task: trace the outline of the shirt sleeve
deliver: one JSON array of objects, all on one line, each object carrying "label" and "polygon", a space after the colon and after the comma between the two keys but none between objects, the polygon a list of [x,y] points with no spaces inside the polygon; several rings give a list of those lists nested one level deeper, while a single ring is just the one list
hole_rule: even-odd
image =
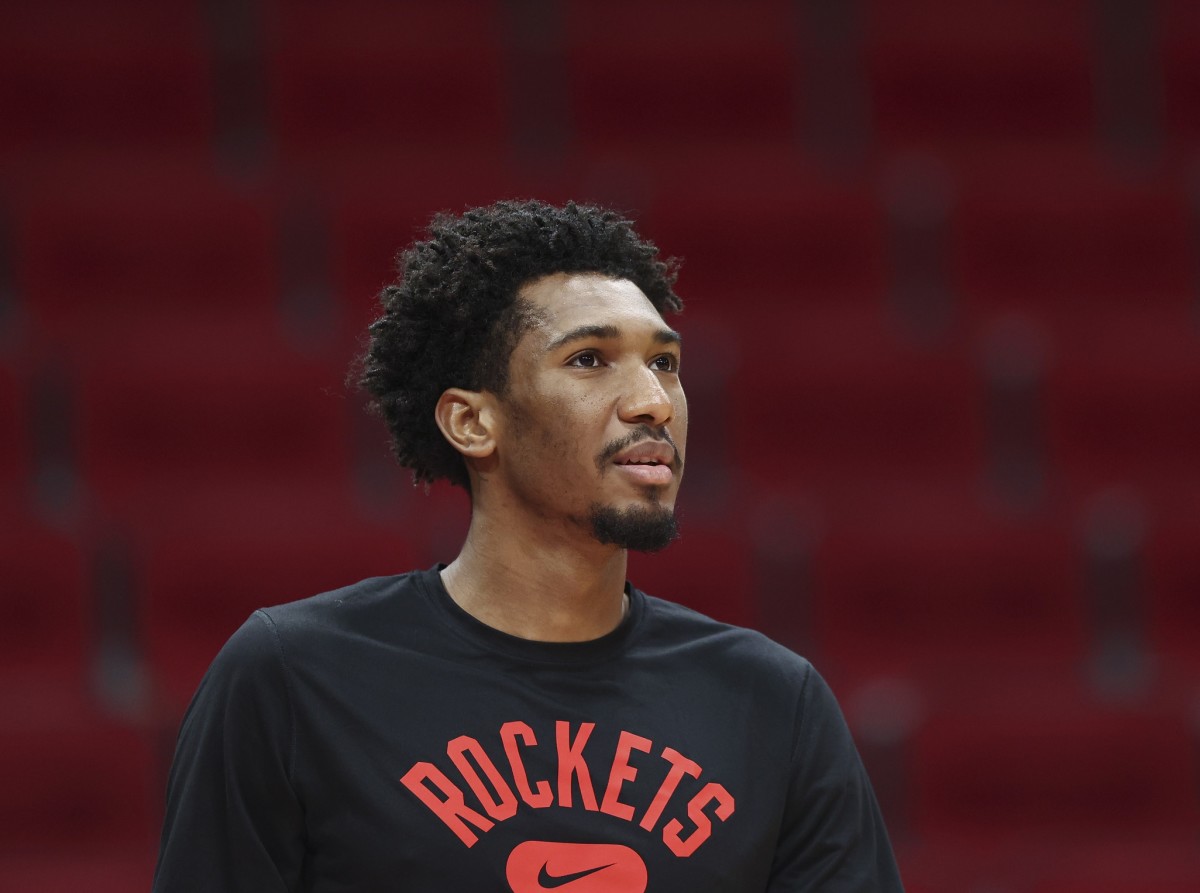
[{"label": "shirt sleeve", "polygon": [[902,893],[902,884],[876,798],[841,711],[825,680],[811,668],[803,685],[800,702],[798,738],[792,766],[787,803],[767,893]]},{"label": "shirt sleeve", "polygon": [[276,629],[267,614],[257,611],[229,640],[210,667],[185,713],[168,782],[166,809],[153,893],[279,893],[298,890],[304,859],[304,814],[292,780],[294,756],[294,722],[286,669]]}]

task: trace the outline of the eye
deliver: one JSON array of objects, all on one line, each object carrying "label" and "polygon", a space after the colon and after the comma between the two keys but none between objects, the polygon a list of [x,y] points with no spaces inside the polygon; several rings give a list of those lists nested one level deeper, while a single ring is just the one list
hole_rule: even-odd
[{"label": "eye", "polygon": [[652,360],[652,366],[656,371],[673,373],[678,371],[679,365],[679,359],[673,354],[663,354],[656,357]]},{"label": "eye", "polygon": [[574,356],[568,361],[568,365],[584,368],[595,368],[601,365],[600,357],[596,351],[584,351]]}]

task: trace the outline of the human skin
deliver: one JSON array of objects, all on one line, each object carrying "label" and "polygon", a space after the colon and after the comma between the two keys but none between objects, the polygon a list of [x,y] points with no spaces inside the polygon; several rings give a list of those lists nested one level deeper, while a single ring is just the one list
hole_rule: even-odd
[{"label": "human skin", "polygon": [[[442,574],[449,594],[466,611],[488,625],[519,637],[543,641],[585,641],[609,633],[623,617],[627,550],[598,540],[590,519],[595,509],[672,513],[680,484],[686,447],[687,405],[679,374],[680,345],[677,336],[633,282],[590,274],[553,274],[527,284],[520,292],[534,322],[521,336],[510,358],[508,384],[503,394],[450,388],[440,398],[435,415],[442,432],[466,460],[472,488],[472,522],[461,552]],[[660,462],[658,467],[626,464],[631,459]]]}]

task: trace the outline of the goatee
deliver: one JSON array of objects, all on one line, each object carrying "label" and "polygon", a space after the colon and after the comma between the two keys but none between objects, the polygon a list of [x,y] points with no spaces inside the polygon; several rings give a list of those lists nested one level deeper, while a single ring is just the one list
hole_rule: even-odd
[{"label": "goatee", "polygon": [[595,539],[604,544],[612,544],[625,549],[643,552],[655,552],[667,547],[678,535],[678,525],[673,509],[658,505],[619,509],[609,506],[593,505],[588,513]]}]

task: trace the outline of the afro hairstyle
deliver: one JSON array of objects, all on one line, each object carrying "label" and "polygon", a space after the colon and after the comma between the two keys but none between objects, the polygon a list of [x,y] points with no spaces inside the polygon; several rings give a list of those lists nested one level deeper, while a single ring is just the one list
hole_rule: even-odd
[{"label": "afro hairstyle", "polygon": [[443,480],[471,490],[464,457],[447,442],[436,423],[434,409],[442,393],[450,387],[505,393],[510,353],[534,319],[518,294],[523,286],[549,274],[590,272],[634,282],[662,315],[682,311],[682,302],[673,290],[678,268],[675,259],[661,260],[656,245],[639,237],[631,221],[611,209],[572,202],[560,207],[534,200],[498,202],[456,215],[435,215],[424,239],[415,242],[398,256],[399,279],[380,293],[383,314],[369,326],[369,342],[358,366],[358,384],[369,394],[369,408],[382,417],[391,435],[393,452],[401,465],[412,470],[414,483]]}]

